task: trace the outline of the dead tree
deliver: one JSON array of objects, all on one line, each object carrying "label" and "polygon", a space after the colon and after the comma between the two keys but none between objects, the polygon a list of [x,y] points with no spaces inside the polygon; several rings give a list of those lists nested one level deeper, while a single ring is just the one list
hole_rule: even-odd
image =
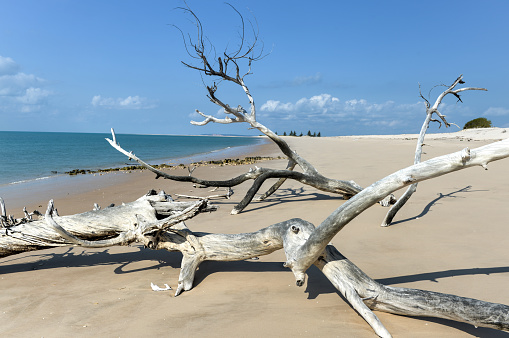
[{"label": "dead tree", "polygon": [[[310,163],[291,149],[285,140],[257,120],[255,102],[245,81],[246,76],[250,75],[253,62],[263,59],[263,49],[258,50],[258,33],[252,24],[252,41],[248,44],[244,18],[233,6],[242,23],[238,49],[231,51],[225,50],[222,56],[209,57],[207,50],[215,50],[214,46],[208,46],[200,20],[190,8],[181,8],[194,18],[197,29],[197,41],[186,37],[182,34],[186,49],[189,55],[196,60],[196,64],[181,62],[186,66],[197,71],[202,75],[209,76],[215,80],[212,85],[206,87],[210,101],[223,109],[226,117],[221,119],[204,113],[199,110],[195,111],[206,119],[200,122],[191,121],[192,125],[202,126],[211,122],[223,124],[240,123],[247,123],[251,129],[257,129],[277,145],[281,151],[288,159],[288,166],[284,169],[279,170],[256,167],[245,174],[225,181],[216,181],[200,179],[191,175],[187,176],[172,175],[152,167],[132,153],[121,148],[116,139],[112,128],[113,140],[107,139],[114,148],[125,154],[156,174],[156,178],[162,177],[171,180],[189,182],[212,187],[232,187],[249,180],[254,180],[253,184],[244,197],[232,210],[230,214],[236,214],[242,211],[253,199],[265,181],[270,178],[279,178],[277,182],[257,199],[262,200],[273,194],[287,179],[292,179],[320,190],[341,195],[347,199],[363,189],[353,181],[333,179],[324,176]],[[225,81],[240,87],[247,98],[250,106],[249,112],[240,105],[234,108],[223,101],[216,95],[219,89],[218,83]],[[392,195],[379,203],[386,206],[395,202]],[[293,171],[297,165],[303,172]],[[248,69],[241,71],[243,65]]]},{"label": "dead tree", "polygon": [[306,271],[312,264],[316,265],[380,337],[390,337],[390,333],[371,310],[377,310],[401,315],[445,318],[475,325],[509,331],[509,306],[446,294],[422,290],[384,286],[370,278],[329,243],[333,237],[358,215],[384,197],[403,187],[422,181],[474,166],[486,166],[489,162],[509,157],[509,139],[471,150],[466,148],[461,151],[431,159],[400,170],[374,183],[346,201],[317,227],[303,219],[293,219],[272,225],[252,233],[228,234],[194,233],[186,227],[183,221],[210,207],[206,200],[184,204],[171,201],[166,194],[146,196],[130,204],[70,216],[56,217],[51,201],[43,220],[10,220],[2,206],[3,227],[0,233],[0,257],[31,250],[67,245],[78,245],[84,247],[101,247],[115,245],[124,245],[137,241],[152,249],[162,249],[181,252],[183,256],[176,294],[192,289],[195,273],[200,263],[207,260],[226,261],[242,260],[267,254],[284,248],[286,256],[285,266],[291,269],[299,286],[304,285]]},{"label": "dead tree", "polygon": [[[424,141],[425,135],[431,121],[441,123],[440,120],[444,123],[445,127],[449,127],[451,124],[446,120],[446,116],[440,113],[438,109],[443,100],[447,95],[452,94],[457,98],[459,102],[462,102],[461,98],[459,94],[461,92],[471,90],[479,90],[488,91],[485,88],[467,87],[455,89],[458,84],[464,84],[463,75],[460,75],[449,88],[440,94],[433,105],[432,107],[430,103],[420,92],[420,97],[425,101],[426,111],[426,117],[421,129],[417,142],[414,160],[414,165],[421,162],[422,149],[424,145]],[[387,213],[381,225],[382,227],[389,226],[397,213],[406,203],[417,189],[417,183],[410,185],[400,198],[392,206]],[[433,119],[433,114],[435,114],[441,119],[439,120]]]}]

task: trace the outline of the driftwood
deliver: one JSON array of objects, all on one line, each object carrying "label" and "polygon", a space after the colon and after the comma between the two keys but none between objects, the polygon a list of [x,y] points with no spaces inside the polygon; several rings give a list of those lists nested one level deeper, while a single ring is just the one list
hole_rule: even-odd
[{"label": "driftwood", "polygon": [[243,260],[268,254],[284,248],[287,259],[284,265],[293,271],[298,287],[304,284],[306,271],[312,264],[316,265],[380,337],[391,337],[389,333],[372,310],[377,310],[402,315],[445,318],[491,328],[509,331],[509,306],[429,291],[384,286],[370,278],[332,246],[328,244],[333,237],[355,217],[385,196],[405,186],[473,166],[486,166],[489,162],[509,157],[509,139],[471,150],[467,148],[459,152],[435,158],[398,171],[376,182],[345,202],[317,227],[303,219],[293,219],[275,224],[252,233],[234,234],[214,234],[190,231],[183,221],[210,207],[206,199],[193,203],[172,201],[166,194],[145,196],[132,203],[71,216],[56,216],[51,202],[43,220],[26,221],[3,228],[0,237],[0,255],[5,256],[19,252],[66,245],[79,245],[85,247],[124,245],[137,241],[152,249],[162,249],[181,252],[183,256],[176,294],[192,289],[195,273],[200,263],[207,260],[224,261]]},{"label": "driftwood", "polygon": [[158,195],[150,194],[128,204],[67,216],[58,216],[55,212],[52,200],[49,204],[46,213],[40,220],[20,219],[4,223],[4,227],[0,229],[0,257],[4,257],[22,252],[61,246],[76,245],[84,247],[101,247],[117,245],[128,245],[134,242],[140,241],[149,246],[151,245],[147,238],[152,238],[157,233],[195,216],[198,212],[215,210],[206,199],[195,202],[176,202],[163,192]]},{"label": "driftwood", "polygon": [[[230,199],[233,194],[234,194],[233,190],[229,187],[226,192],[227,193],[223,194],[209,195],[205,198],[209,200],[212,199],[217,199],[215,198],[221,199],[223,198]],[[205,199],[202,197],[190,195],[176,194],[175,194],[175,196],[183,198],[194,199]]]},{"label": "driftwood", "polygon": [[[102,247],[140,242],[150,249],[162,249],[181,252],[183,256],[176,295],[192,289],[197,268],[205,260],[226,261],[243,260],[269,254],[283,248],[287,259],[283,265],[292,270],[298,287],[305,283],[306,271],[315,264],[380,337],[390,337],[390,334],[372,310],[410,316],[422,316],[444,318],[486,327],[509,331],[509,306],[446,294],[422,290],[384,286],[370,278],[329,243],[348,223],[368,208],[380,201],[384,204],[391,202],[393,191],[436,177],[474,166],[486,167],[489,162],[509,157],[509,139],[471,150],[467,148],[455,153],[438,157],[422,162],[418,153],[414,165],[396,172],[363,189],[352,181],[342,181],[324,177],[308,162],[291,149],[284,140],[256,120],[255,103],[243,79],[250,73],[252,63],[262,56],[253,56],[258,34],[254,34],[254,44],[244,45],[244,26],[242,25],[242,42],[239,49],[217,58],[217,63],[211,65],[205,53],[205,45],[200,22],[190,9],[184,9],[193,15],[197,22],[199,42],[190,44],[195,58],[201,62],[199,66],[185,65],[206,75],[234,83],[242,88],[250,103],[250,113],[240,106],[232,108],[216,97],[217,84],[207,87],[210,100],[224,109],[227,118],[219,119],[199,112],[206,120],[194,124],[245,122],[270,138],[288,158],[288,167],[283,170],[255,168],[247,173],[226,181],[201,180],[192,176],[193,169],[189,169],[189,176],[173,176],[152,167],[120,146],[113,131],[110,145],[155,173],[158,177],[210,186],[232,187],[248,180],[255,181],[244,198],[231,213],[238,213],[251,201],[266,179],[271,178],[280,179],[261,198],[265,198],[275,191],[289,178],[322,190],[343,195],[348,198],[317,227],[307,221],[296,218],[268,226],[255,232],[235,234],[216,234],[191,231],[183,222],[201,212],[215,209],[206,198],[193,202],[176,202],[164,193],[157,195],[150,193],[134,202],[120,206],[101,209],[95,205],[94,211],[68,216],[59,216],[51,200],[44,215],[31,214],[25,210],[23,218],[17,219],[7,215],[5,205],[0,198],[0,258],[21,252],[61,246]],[[442,98],[449,93],[459,97],[459,92],[478,88],[453,89],[462,81],[460,76],[452,86],[441,95],[433,108],[427,101],[427,127],[434,112],[446,123],[445,118],[436,110]],[[248,61],[248,71],[241,76],[239,62]],[[302,172],[294,171],[297,166]]]},{"label": "driftwood", "polygon": [[[156,174],[156,178],[162,177],[166,179],[183,182],[189,182],[209,187],[226,187],[230,188],[250,180],[254,180],[253,184],[244,197],[232,210],[231,214],[236,214],[242,211],[251,201],[264,182],[269,178],[280,178],[285,179],[289,178],[314,187],[320,190],[333,193],[342,194],[345,198],[349,198],[363,189],[353,181],[349,181],[330,179],[318,173],[318,171],[306,161],[302,158],[301,162],[306,164],[304,172],[299,172],[288,169],[282,170],[263,168],[258,167],[252,168],[246,173],[225,181],[206,180],[194,177],[190,175],[184,176],[172,175],[162,170],[156,168],[150,165],[138,157],[133,153],[122,148],[118,142],[112,127],[112,139],[106,139],[110,144],[114,148],[125,155],[131,160],[137,161],[140,165]],[[296,157],[301,158],[297,154],[290,149],[287,143],[274,134],[275,137],[283,142],[287,151]],[[391,195],[388,200],[393,200]]]},{"label": "driftwood", "polygon": [[[227,81],[241,88],[248,100],[250,106],[249,112],[240,105],[234,108],[221,100],[216,94],[218,90],[216,83],[207,87],[208,97],[211,102],[222,108],[227,117],[220,119],[197,110],[195,111],[205,118],[201,122],[191,121],[193,125],[202,126],[211,122],[223,124],[240,123],[247,123],[251,129],[256,129],[266,136],[276,144],[289,161],[288,168],[279,170],[264,168],[256,168],[245,174],[225,181],[206,180],[194,177],[191,170],[188,176],[175,176],[154,168],[133,154],[121,148],[117,141],[112,129],[113,136],[112,140],[107,139],[114,148],[125,154],[156,174],[156,178],[162,177],[171,180],[196,183],[204,186],[219,187],[232,187],[240,184],[248,180],[254,180],[251,187],[247,192],[245,196],[233,209],[231,214],[236,214],[242,211],[253,199],[265,181],[273,177],[280,180],[257,200],[262,200],[268,197],[280,187],[286,179],[292,179],[326,192],[338,194],[347,199],[359,192],[362,188],[353,181],[328,178],[324,176],[310,163],[291,149],[285,140],[257,120],[255,102],[245,81],[246,76],[250,75],[252,63],[263,58],[263,49],[257,52],[258,46],[258,33],[253,29],[252,43],[246,43],[246,36],[244,20],[240,13],[234,9],[239,14],[241,21],[241,39],[238,49],[231,51],[225,51],[221,57],[209,58],[208,53],[209,47],[206,43],[201,23],[194,13],[188,8],[182,8],[196,20],[197,34],[197,41],[187,41],[183,34],[186,49],[191,57],[197,60],[197,65],[181,62],[186,66],[219,81]],[[391,195],[382,205],[386,205],[396,202]],[[245,72],[241,71],[241,63],[244,63],[246,68]],[[302,172],[293,171],[297,165]]]},{"label": "driftwood", "polygon": [[[438,97],[432,107],[430,103],[420,92],[421,98],[425,101],[426,111],[426,117],[421,129],[418,137],[414,159],[414,164],[421,163],[422,149],[424,145],[424,140],[426,132],[429,127],[430,122],[435,121],[441,124],[441,120],[444,123],[445,127],[450,127],[451,124],[446,120],[446,116],[440,113],[438,109],[445,97],[450,94],[455,96],[462,103],[459,93],[470,90],[477,90],[488,91],[485,88],[467,87],[455,89],[458,84],[464,84],[463,75],[460,75],[448,89],[442,92]],[[417,189],[417,183],[413,183],[407,189],[391,208],[390,208],[380,226],[389,226],[397,213],[406,203]],[[433,114],[435,114],[441,119],[437,120],[433,120]]]}]

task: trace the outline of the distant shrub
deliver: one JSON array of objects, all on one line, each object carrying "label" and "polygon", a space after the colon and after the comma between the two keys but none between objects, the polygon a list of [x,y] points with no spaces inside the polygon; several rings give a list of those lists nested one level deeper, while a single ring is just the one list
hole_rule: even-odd
[{"label": "distant shrub", "polygon": [[492,127],[492,122],[489,120],[483,117],[479,118],[477,118],[470,121],[465,124],[463,129],[480,128],[488,128]]}]

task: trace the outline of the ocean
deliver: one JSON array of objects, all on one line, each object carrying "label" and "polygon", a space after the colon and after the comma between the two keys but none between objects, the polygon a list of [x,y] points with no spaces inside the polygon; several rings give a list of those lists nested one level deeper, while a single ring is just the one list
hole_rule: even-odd
[{"label": "ocean", "polygon": [[[137,164],[111,147],[105,138],[111,138],[111,134],[93,133],[35,132],[14,132],[0,131],[0,188],[30,182],[49,179],[75,169],[93,170],[120,167]],[[149,164],[156,164],[167,163],[174,164],[185,163],[205,159],[213,154],[226,157],[238,153],[248,147],[263,143],[263,139],[256,137],[200,136],[149,135],[116,134],[117,140],[124,149],[132,152]]]}]

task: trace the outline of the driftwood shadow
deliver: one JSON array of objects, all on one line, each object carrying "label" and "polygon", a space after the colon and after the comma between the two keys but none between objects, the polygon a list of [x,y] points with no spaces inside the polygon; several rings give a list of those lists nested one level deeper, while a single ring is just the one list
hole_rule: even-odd
[{"label": "driftwood shadow", "polygon": [[499,273],[509,273],[509,266],[505,267],[477,268],[462,269],[458,269],[416,274],[403,276],[385,278],[375,280],[378,282],[385,285],[390,285],[414,282],[419,281],[429,281],[438,282],[438,279],[443,278],[472,275],[487,275]]},{"label": "driftwood shadow", "polygon": [[451,327],[464,332],[475,337],[486,338],[509,338],[509,333],[507,332],[501,331],[494,329],[482,327],[477,327],[477,328],[473,325],[456,321],[438,318],[430,317],[410,317],[412,318],[428,322],[431,322],[446,326]]},{"label": "driftwood shadow", "polygon": [[[294,283],[295,281],[290,269],[283,267],[283,262],[265,262],[258,260],[251,260],[247,260],[230,262],[218,261],[206,261],[201,264],[199,269],[196,274],[194,282],[194,286],[198,285],[202,282],[209,276],[215,273],[230,272],[283,272],[288,274],[289,282]],[[307,271],[308,279],[307,286],[305,292],[309,294],[308,299],[315,299],[319,294],[338,293],[337,291],[327,278],[323,275],[319,269],[313,266]]]},{"label": "driftwood shadow", "polygon": [[[100,251],[88,251],[77,248],[68,248],[68,250],[62,253],[45,253],[41,251],[35,254],[20,257],[14,256],[6,259],[0,262],[0,275],[5,274],[31,271],[36,270],[54,269],[70,267],[101,266],[101,265],[110,266],[120,265],[114,268],[114,273],[118,274],[122,274],[154,269],[158,269],[169,266],[173,268],[180,268],[182,254],[158,250],[152,250],[139,247],[138,251],[119,253],[110,253],[108,249]],[[127,268],[129,264],[143,261],[154,261],[154,265],[140,269],[130,270]],[[31,262],[16,262],[21,259],[31,259]],[[79,249],[80,251],[72,249]]]},{"label": "driftwood shadow", "polygon": [[[40,252],[36,254],[20,257],[15,256],[5,260],[0,267],[0,274],[4,274],[46,269],[55,269],[69,267],[75,267],[109,265],[116,266],[113,270],[115,274],[124,274],[167,267],[180,268],[182,255],[178,252],[169,252],[162,250],[152,250],[139,247],[138,251],[119,253],[110,253],[108,249],[100,251],[79,251],[72,247],[62,253],[48,253]],[[293,283],[293,276],[289,269],[283,267],[283,262],[265,262],[258,260],[245,260],[232,262],[210,261],[203,262],[196,274],[194,286],[198,286],[202,282],[211,274],[225,272],[288,272],[288,277]],[[377,282],[387,285],[399,284],[427,280],[437,282],[438,279],[459,276],[502,273],[509,273],[509,266],[501,267],[460,269],[441,271],[378,279]],[[304,292],[308,294],[308,299],[315,299],[321,294],[335,293],[344,301],[349,304],[317,267],[313,266],[307,271],[308,279]],[[452,327],[473,336],[485,338],[492,337],[509,337],[509,333],[487,328],[476,328],[469,324],[444,319],[423,317],[411,317],[416,319]],[[154,265],[143,268],[129,270],[129,264],[141,261],[155,261]],[[19,259],[33,258],[30,262],[17,262]]]},{"label": "driftwood shadow", "polygon": [[[391,285],[421,281],[432,281],[438,283],[438,279],[460,276],[477,275],[487,275],[499,273],[509,273],[509,266],[504,267],[478,268],[462,269],[458,269],[417,274],[379,279],[375,280],[378,282],[385,285]],[[428,322],[432,322],[455,328],[475,337],[489,338],[490,337],[509,337],[509,333],[489,328],[480,327],[478,328],[469,324],[445,319],[429,317],[411,317],[416,319]]]},{"label": "driftwood shadow", "polygon": [[441,200],[445,198],[465,198],[461,196],[457,196],[457,194],[464,193],[469,193],[481,191],[487,191],[485,190],[471,190],[472,186],[469,185],[461,189],[451,192],[447,194],[438,193],[438,197],[429,202],[424,208],[421,213],[415,216],[405,219],[392,222],[391,226],[410,221],[415,220],[424,216],[430,212],[431,208],[435,205]]},{"label": "driftwood shadow", "polygon": [[[309,191],[302,187],[295,189],[290,188],[280,189],[270,197],[263,201],[255,201],[250,203],[242,212],[244,213],[251,212],[268,208],[284,203],[289,202],[291,203],[290,199],[298,198],[298,202],[313,201],[336,200],[340,201],[343,200],[342,196],[336,195],[330,195],[318,192],[313,191]],[[232,203],[230,204],[236,205],[236,203]]]},{"label": "driftwood shadow", "polygon": [[[247,261],[223,262],[209,261],[202,263],[195,279],[195,287],[202,282],[210,275],[216,273],[241,271],[246,272],[273,272],[277,271],[286,272],[290,275],[288,277],[293,282],[293,276],[289,270],[283,267],[282,262],[262,262],[255,260],[245,260]],[[404,283],[425,280],[430,280],[435,281],[439,278],[444,278],[457,276],[502,273],[509,273],[509,267],[495,267],[491,268],[479,268],[451,270],[396,277],[391,278],[379,279],[377,281],[386,285]],[[353,310],[350,304],[321,272],[317,267],[313,266],[307,271],[308,279],[305,291],[308,295],[308,299],[315,299],[321,294],[335,293]],[[428,317],[417,317],[407,316],[412,318],[451,327],[470,335],[483,338],[494,337],[509,337],[509,333],[489,328],[481,327],[477,328],[469,324],[444,319]]]},{"label": "driftwood shadow", "polygon": [[201,263],[194,279],[193,287],[197,286],[209,276],[216,273],[229,272],[266,272],[289,271],[288,269],[284,268],[282,262],[264,262],[259,260],[247,259],[249,260],[235,261],[205,261]]}]

